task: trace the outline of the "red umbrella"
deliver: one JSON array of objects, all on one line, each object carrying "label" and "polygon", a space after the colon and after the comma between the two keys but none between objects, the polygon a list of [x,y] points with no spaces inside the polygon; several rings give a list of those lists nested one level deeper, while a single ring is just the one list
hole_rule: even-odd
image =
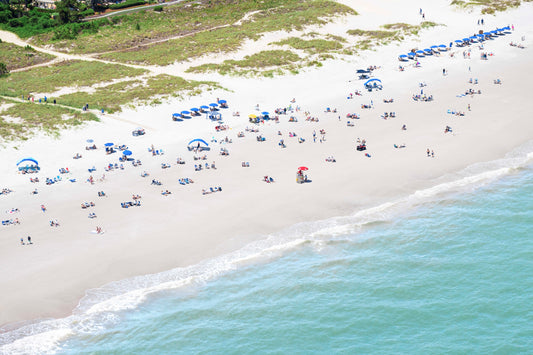
[{"label": "red umbrella", "polygon": [[308,169],[307,167],[301,166],[303,167],[299,167],[298,170],[305,171],[309,170]]}]

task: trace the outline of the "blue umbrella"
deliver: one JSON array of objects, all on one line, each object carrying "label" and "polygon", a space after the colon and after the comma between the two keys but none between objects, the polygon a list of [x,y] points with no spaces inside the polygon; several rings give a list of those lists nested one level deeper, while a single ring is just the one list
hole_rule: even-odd
[{"label": "blue umbrella", "polygon": [[428,48],[423,50],[425,53],[430,53],[428,54],[432,53],[432,50]]},{"label": "blue umbrella", "polygon": [[205,105],[200,106],[201,109],[209,109],[209,107]]},{"label": "blue umbrella", "polygon": [[447,48],[446,45],[441,44],[441,45],[438,46],[440,50],[441,49],[446,49]]},{"label": "blue umbrella", "polygon": [[380,79],[374,78],[375,79],[371,79],[364,83],[365,86],[370,83],[374,81],[377,81],[381,83],[381,80]]},{"label": "blue umbrella", "polygon": [[190,145],[193,143],[198,142],[205,144],[207,147],[208,145],[209,144],[202,139],[194,139],[192,140],[187,144]]},{"label": "blue umbrella", "polygon": [[199,110],[200,109],[194,107],[189,110],[193,112],[198,112]]},{"label": "blue umbrella", "polygon": [[31,158],[26,158],[24,159],[23,159],[17,163],[17,166],[21,164],[23,162],[28,161],[32,162],[37,165],[38,165],[38,163],[35,159]]},{"label": "blue umbrella", "polygon": [[114,145],[114,143],[105,143],[104,145],[107,147],[115,146]]},{"label": "blue umbrella", "polygon": [[220,104],[224,104],[228,102],[225,100],[219,100],[218,103]]},{"label": "blue umbrella", "polygon": [[94,142],[93,139],[87,139],[87,143],[93,143]]},{"label": "blue umbrella", "polygon": [[171,116],[176,117],[181,117],[181,114],[179,113],[175,113]]},{"label": "blue umbrella", "polygon": [[439,47],[436,45],[434,45],[429,48],[433,49],[437,49]]},{"label": "blue umbrella", "polygon": [[213,107],[217,107],[219,105],[216,103],[210,103],[209,106]]},{"label": "blue umbrella", "polygon": [[123,155],[128,156],[132,155],[132,152],[129,150],[124,150],[123,153]]},{"label": "blue umbrella", "polygon": [[469,38],[463,38],[464,43],[465,42],[469,42],[470,41]]},{"label": "blue umbrella", "polygon": [[461,40],[456,40],[453,42],[458,43],[463,43],[463,41]]},{"label": "blue umbrella", "polygon": [[399,55],[400,58],[407,58],[408,56],[404,54]]},{"label": "blue umbrella", "polygon": [[511,27],[507,26],[501,29],[506,30],[507,30],[507,31],[511,29],[509,28]]},{"label": "blue umbrella", "polygon": [[267,116],[269,115],[269,112],[265,112],[267,111],[263,112],[262,111],[262,115]]},{"label": "blue umbrella", "polygon": [[181,111],[182,116],[183,115],[187,115],[191,113],[189,111],[183,110],[185,111]]}]

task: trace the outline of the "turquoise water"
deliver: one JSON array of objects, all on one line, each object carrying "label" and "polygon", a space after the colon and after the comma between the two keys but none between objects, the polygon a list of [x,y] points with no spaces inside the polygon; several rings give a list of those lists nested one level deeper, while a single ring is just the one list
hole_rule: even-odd
[{"label": "turquoise water", "polygon": [[533,344],[533,168],[527,167],[482,187],[436,198],[394,218],[368,224],[358,233],[341,234],[331,238],[311,239],[269,260],[244,266],[207,282],[155,293],[135,308],[116,313],[112,321],[96,330],[78,332],[61,345],[60,354],[114,354],[215,353],[230,354],[253,353],[408,353],[412,354],[443,353],[463,354],[472,353],[532,353]]},{"label": "turquoise water", "polygon": [[211,353],[230,354],[253,353],[265,354],[308,353],[453,354],[488,353],[505,354],[533,352],[533,169],[533,153],[469,168],[457,175],[445,177],[444,182],[401,199],[352,215],[295,226],[279,234],[251,244],[236,252],[189,267],[120,281],[90,292],[70,317],[37,322],[0,335],[0,354],[142,354]]}]

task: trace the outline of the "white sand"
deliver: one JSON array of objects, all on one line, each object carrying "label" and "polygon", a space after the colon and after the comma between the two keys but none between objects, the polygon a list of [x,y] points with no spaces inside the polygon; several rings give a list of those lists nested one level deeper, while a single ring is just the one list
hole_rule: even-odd
[{"label": "white sand", "polygon": [[[0,219],[20,218],[21,225],[0,226],[0,305],[0,324],[45,317],[57,317],[70,313],[88,289],[101,286],[111,281],[193,264],[239,248],[245,244],[298,223],[351,214],[451,179],[451,175],[475,163],[498,159],[533,138],[533,101],[528,98],[533,86],[527,79],[533,68],[531,45],[531,4],[493,17],[485,17],[487,30],[513,23],[517,31],[486,43],[484,51],[496,54],[485,61],[480,60],[480,51],[473,45],[470,61],[463,59],[460,49],[452,59],[449,55],[421,59],[422,68],[407,67],[403,73],[398,71],[397,55],[415,46],[422,48],[451,41],[477,32],[477,14],[466,14],[449,8],[446,0],[425,7],[427,20],[448,25],[424,31],[422,37],[365,53],[348,61],[328,61],[323,68],[306,70],[299,75],[267,79],[226,78],[215,74],[185,76],[189,78],[215,79],[232,92],[220,91],[125,112],[115,117],[104,115],[101,122],[64,132],[59,140],[44,136],[0,150],[0,188],[10,187],[14,193],[0,196]],[[349,28],[376,28],[379,24],[395,22],[419,23],[418,4],[412,0],[391,5],[389,1],[361,1],[345,1],[362,15],[343,19],[325,27],[329,33],[342,35]],[[215,132],[213,123],[202,117],[176,122],[171,121],[171,113],[214,102],[217,97],[228,100],[230,108],[222,111],[228,131]],[[294,114],[300,120],[296,123],[288,122],[289,115],[281,115],[279,124],[269,122],[258,126],[260,133],[246,132],[245,138],[238,138],[236,133],[254,125],[248,123],[247,114],[256,113],[254,106],[274,114],[274,109],[289,106],[293,96],[302,111]],[[230,144],[212,143],[207,162],[216,162],[217,169],[194,171],[194,154],[186,150],[186,143],[193,138],[220,140],[227,136],[234,141]],[[106,141],[127,145],[144,164],[138,168],[125,163],[125,170],[103,172],[107,163],[118,161],[119,154],[105,155],[103,145]],[[363,90],[362,81],[355,80],[355,69],[378,64],[375,76],[383,80],[384,90],[370,93]],[[38,159],[42,168],[39,183],[29,183],[30,175],[17,175],[15,163],[26,156]],[[423,92],[434,95],[434,102],[414,102],[410,96],[420,92],[419,82],[428,83]],[[296,168],[307,165],[312,183],[296,185]],[[61,182],[48,186],[44,184],[45,177],[55,177],[63,166],[71,171]],[[131,194],[141,194],[142,207],[120,208],[120,202],[131,201]],[[354,149],[357,137],[367,140],[370,159]],[[93,165],[98,169],[92,175],[98,180],[105,172],[105,180],[91,185],[85,182]],[[347,127],[345,117],[348,112],[361,114],[354,127]],[[151,143],[165,151],[165,155],[153,157],[147,150]],[[482,95],[458,98],[468,88],[481,89]],[[143,126],[147,132],[145,136],[132,138],[131,131],[137,126]],[[202,189],[221,185],[224,191],[202,196]],[[93,138],[99,150],[85,151],[87,138]],[[466,111],[464,118],[446,114],[448,109]],[[301,144],[287,135],[290,130],[307,140]],[[196,182],[183,186],[176,182],[181,177],[190,177]],[[320,122],[306,122],[303,113],[306,109]],[[396,111],[396,118],[384,120],[379,117],[384,112]],[[31,235],[34,245],[21,246],[19,240]],[[94,201],[96,206],[86,210],[79,208],[84,201]],[[509,41],[525,43],[526,49],[510,48]],[[347,101],[347,94],[361,90],[363,95]],[[326,142],[319,143],[319,129],[326,129]],[[226,157],[218,155],[220,147],[227,147],[231,155]],[[179,73],[180,68],[177,64],[161,70]],[[97,225],[105,229],[104,235],[91,234]],[[261,180],[267,174],[277,181],[269,185]],[[338,114],[324,113],[325,107],[338,108]],[[369,111],[359,107],[372,101],[375,107]],[[426,158],[426,148],[434,150],[436,158]],[[58,219],[60,227],[49,227],[48,221]],[[186,159],[186,165],[176,165],[177,156]],[[152,178],[162,181],[162,186],[149,185]],[[281,137],[288,147],[283,150],[277,145]],[[160,163],[171,163],[171,169],[161,170]],[[470,77],[479,79],[477,86],[467,83]],[[384,104],[382,99],[394,97],[394,104]],[[444,134],[445,125],[453,127],[453,133]],[[258,133],[267,138],[265,142],[256,142]],[[241,168],[241,161],[250,161],[250,168]],[[159,193],[166,188],[173,193],[166,197]],[[21,212],[14,214],[5,213],[12,208],[19,208]],[[392,145],[406,143],[405,149],[395,149]],[[146,178],[139,177],[144,169],[152,175]],[[502,79],[503,85],[493,85],[494,78]],[[98,197],[96,192],[104,190],[108,197]],[[81,160],[71,159],[78,152],[84,156]],[[337,163],[324,162],[332,154]],[[98,214],[96,219],[87,218],[90,211]],[[313,144],[312,131],[317,132],[317,142]],[[232,117],[232,111],[240,111],[241,117]],[[41,212],[40,204],[46,204],[47,212]],[[442,68],[446,68],[450,75],[442,76]],[[38,188],[39,194],[31,195],[33,188]]]}]

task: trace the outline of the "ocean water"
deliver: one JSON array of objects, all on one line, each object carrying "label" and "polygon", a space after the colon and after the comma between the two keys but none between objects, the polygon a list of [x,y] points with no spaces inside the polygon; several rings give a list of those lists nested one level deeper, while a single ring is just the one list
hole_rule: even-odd
[{"label": "ocean water", "polygon": [[459,176],[403,199],[349,216],[298,226],[229,255],[188,268],[121,281],[91,292],[71,317],[40,322],[0,336],[0,353],[112,354],[165,354],[318,353],[443,354],[492,353],[503,354],[533,353],[533,168],[530,153],[467,169]]}]

